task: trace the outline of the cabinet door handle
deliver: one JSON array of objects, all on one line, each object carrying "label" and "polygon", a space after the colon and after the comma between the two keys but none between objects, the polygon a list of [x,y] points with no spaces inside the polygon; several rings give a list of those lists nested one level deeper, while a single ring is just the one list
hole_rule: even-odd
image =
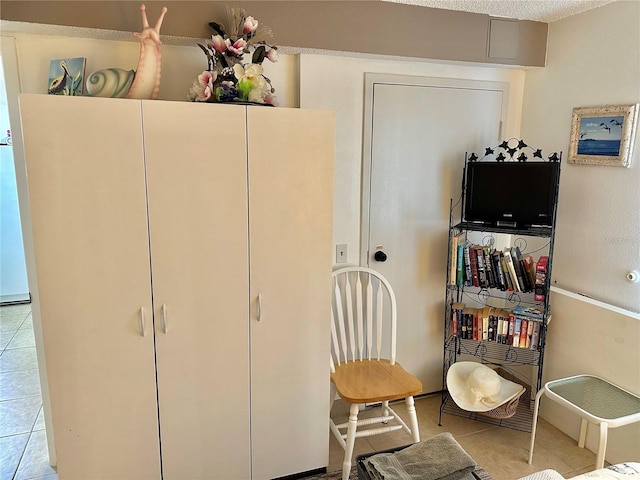
[{"label": "cabinet door handle", "polygon": [[166,334],[168,333],[168,326],[167,309],[166,304],[162,304],[161,307],[161,311],[162,323],[163,333]]},{"label": "cabinet door handle", "polygon": [[140,328],[141,336],[144,337],[146,328],[145,327],[145,316],[144,307],[140,307],[139,316]]},{"label": "cabinet door handle", "polygon": [[262,294],[258,294],[257,296],[256,305],[256,311],[257,321],[261,321],[262,317]]}]

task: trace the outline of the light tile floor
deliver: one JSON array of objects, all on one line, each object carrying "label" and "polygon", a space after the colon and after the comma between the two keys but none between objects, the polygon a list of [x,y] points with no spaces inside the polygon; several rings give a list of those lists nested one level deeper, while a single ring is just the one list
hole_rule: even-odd
[{"label": "light tile floor", "polygon": [[[534,454],[533,465],[528,465],[530,434],[443,413],[442,426],[438,425],[441,396],[438,394],[419,398],[415,401],[421,438],[426,439],[443,432],[450,432],[475,461],[493,476],[495,480],[514,480],[544,469],[555,469],[567,479],[594,470],[596,458],[595,453],[577,446],[577,442],[544,420],[539,418]],[[361,454],[384,450],[411,443],[411,437],[401,430],[387,434],[356,439],[353,459]],[[331,433],[330,438],[330,455],[328,471],[341,470],[344,452]],[[332,417],[336,423],[346,422],[348,417],[348,406],[340,401],[336,401],[332,409]],[[406,419],[406,409],[403,402],[393,404],[394,410],[402,417]],[[379,415],[379,409],[369,409],[360,413],[359,418]]]},{"label": "light tile floor", "polygon": [[30,305],[13,305],[0,307],[0,480],[25,480],[30,479],[57,480],[57,475],[49,464],[41,395]]},{"label": "light tile floor", "polygon": [[[57,480],[55,472],[49,465],[30,305],[0,306],[0,480],[26,480],[30,479]],[[514,480],[536,471],[552,468],[569,478],[595,469],[596,455],[588,450],[577,447],[577,442],[543,420],[539,421],[533,465],[527,465],[530,434],[445,414],[440,428],[437,423],[441,396],[435,395],[416,399],[421,438],[425,439],[448,430],[469,454],[497,480]],[[354,456],[407,444],[412,441],[406,433],[399,431],[390,434],[357,439]],[[330,434],[330,455],[328,471],[340,470],[344,451]],[[338,400],[331,411],[336,422],[347,421],[348,407]],[[400,403],[393,406],[400,415],[406,415],[404,404]],[[361,413],[361,418],[377,414],[373,408]]]}]

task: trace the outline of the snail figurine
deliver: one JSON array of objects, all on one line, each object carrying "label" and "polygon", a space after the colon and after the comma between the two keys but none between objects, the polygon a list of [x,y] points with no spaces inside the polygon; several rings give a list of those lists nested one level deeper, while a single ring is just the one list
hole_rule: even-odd
[{"label": "snail figurine", "polygon": [[140,8],[141,12],[143,28],[141,33],[132,34],[140,40],[140,55],[136,71],[116,68],[103,69],[92,73],[86,80],[86,90],[89,96],[143,99],[156,99],[159,91],[161,74],[161,43],[159,34],[161,25],[168,8],[164,6],[155,27],[150,27],[147,18],[145,5],[141,4]]}]

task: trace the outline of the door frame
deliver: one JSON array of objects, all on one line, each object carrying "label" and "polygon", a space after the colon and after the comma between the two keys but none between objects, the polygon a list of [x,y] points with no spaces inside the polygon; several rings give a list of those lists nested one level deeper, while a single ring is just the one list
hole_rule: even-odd
[{"label": "door frame", "polygon": [[369,267],[370,208],[373,141],[373,111],[375,88],[376,84],[430,87],[462,89],[485,90],[501,91],[503,95],[499,139],[502,135],[507,120],[510,84],[506,82],[449,78],[391,74],[369,73],[365,72],[365,89],[363,123],[363,147],[361,185],[360,251],[360,265]]}]

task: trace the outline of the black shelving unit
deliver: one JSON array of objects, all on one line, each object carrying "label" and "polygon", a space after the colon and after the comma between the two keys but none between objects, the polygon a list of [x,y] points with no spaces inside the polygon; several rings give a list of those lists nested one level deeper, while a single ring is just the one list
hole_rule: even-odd
[{"label": "black shelving unit", "polygon": [[[528,146],[522,140],[510,139],[495,147],[487,147],[481,159],[475,153],[465,154],[465,166],[463,174],[461,198],[455,203],[451,199],[449,227],[449,248],[447,274],[444,340],[443,390],[438,424],[443,425],[443,413],[450,414],[526,432],[531,431],[535,395],[542,386],[542,375],[547,329],[550,319],[549,291],[552,266],[559,179],[555,186],[555,200],[550,225],[527,227],[496,226],[465,220],[465,180],[469,162],[484,161],[511,162],[525,162],[528,158],[527,152],[531,152],[542,161],[542,151]],[[452,238],[462,232],[465,242],[469,234],[482,238],[482,246],[493,245],[501,235],[510,235],[510,244],[526,247],[532,237],[545,240],[535,240],[544,244],[538,255],[549,255],[547,269],[544,301],[535,302],[533,293],[505,291],[495,288],[488,288],[451,284],[451,252]],[[525,386],[528,390],[520,399],[515,415],[509,418],[496,418],[460,409],[448,393],[446,382],[447,373],[450,366],[459,360],[474,360],[499,369],[501,375]],[[493,341],[468,339],[453,335],[452,322],[452,313],[454,302],[479,307],[489,306],[509,310],[519,305],[535,306],[544,313],[540,324],[540,335],[537,349],[521,348]],[[560,163],[562,152],[549,155],[546,161]]]}]

